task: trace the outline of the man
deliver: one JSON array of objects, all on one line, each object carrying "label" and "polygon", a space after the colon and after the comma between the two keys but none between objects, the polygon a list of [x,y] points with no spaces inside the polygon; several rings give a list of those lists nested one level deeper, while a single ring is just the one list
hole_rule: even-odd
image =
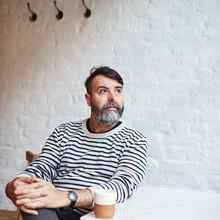
[{"label": "man", "polygon": [[60,219],[64,220],[71,219],[78,219],[84,214],[90,211],[93,206],[93,197],[95,189],[111,189],[116,191],[117,195],[117,202],[123,202],[128,198],[132,196],[145,175],[147,163],[147,142],[145,137],[139,132],[125,126],[123,122],[119,121],[122,115],[124,109],[123,98],[123,80],[119,74],[114,70],[105,66],[92,69],[89,76],[85,82],[87,93],[85,96],[87,103],[91,108],[91,118],[82,121],[63,124],[56,128],[47,141],[38,159],[35,161],[13,181],[7,184],[6,189],[6,194],[21,211],[24,220],[37,219]]}]

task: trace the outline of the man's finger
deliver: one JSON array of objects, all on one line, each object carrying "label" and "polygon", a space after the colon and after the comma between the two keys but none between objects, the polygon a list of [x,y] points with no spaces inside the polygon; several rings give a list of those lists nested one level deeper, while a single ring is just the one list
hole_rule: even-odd
[{"label": "man's finger", "polygon": [[31,199],[27,198],[22,198],[24,199],[16,200],[16,205],[21,206],[22,206],[26,203],[30,203],[33,201]]},{"label": "man's finger", "polygon": [[16,204],[19,205],[24,205],[26,203],[33,203],[38,202],[37,199],[44,197],[45,197],[49,194],[48,193],[43,191],[39,191],[39,192],[28,194],[23,195],[19,196],[16,197],[17,201],[16,199]]},{"label": "man's finger", "polygon": [[24,207],[27,209],[31,210],[43,208],[45,205],[44,203],[39,202],[36,202],[32,203],[28,203],[24,204]]},{"label": "man's finger", "polygon": [[34,183],[27,186],[27,185],[20,187],[17,189],[16,189],[14,193],[16,194],[14,195],[21,195],[31,193],[33,189],[37,189],[42,187],[46,184],[42,182],[40,183]]},{"label": "man's finger", "polygon": [[37,189],[42,187],[45,186],[46,182],[44,181],[45,182],[34,183],[33,185],[34,189]]},{"label": "man's finger", "polygon": [[42,182],[46,183],[48,182],[40,178],[36,178],[35,181],[36,182],[37,182],[41,183],[39,182],[44,183]]},{"label": "man's finger", "polygon": [[36,179],[37,178],[33,176],[31,177],[21,176],[17,178],[16,184],[19,185],[23,185],[25,183],[29,183],[29,184],[34,182]]},{"label": "man's finger", "polygon": [[45,197],[49,194],[47,192],[41,191],[39,192],[38,192],[30,194],[16,196],[16,199],[17,201],[22,199],[26,198],[33,199],[31,200],[36,199],[41,197]]},{"label": "man's finger", "polygon": [[28,214],[34,215],[38,215],[38,212],[37,211],[32,209],[28,209],[24,206],[18,206],[19,209],[24,212]]}]

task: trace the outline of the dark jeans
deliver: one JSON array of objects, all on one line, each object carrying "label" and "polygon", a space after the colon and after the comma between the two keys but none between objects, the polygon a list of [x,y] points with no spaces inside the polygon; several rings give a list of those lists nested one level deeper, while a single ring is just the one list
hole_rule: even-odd
[{"label": "dark jeans", "polygon": [[24,220],[80,220],[80,218],[82,215],[77,212],[72,208],[68,207],[63,207],[65,208],[52,209],[48,209],[44,208],[42,209],[37,209],[38,213],[38,215],[36,216],[32,215],[22,212],[21,212],[23,219]]}]

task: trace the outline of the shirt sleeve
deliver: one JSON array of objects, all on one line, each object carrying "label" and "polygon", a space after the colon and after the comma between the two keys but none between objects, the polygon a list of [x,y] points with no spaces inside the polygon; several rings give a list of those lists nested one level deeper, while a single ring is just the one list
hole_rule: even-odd
[{"label": "shirt sleeve", "polygon": [[[117,168],[114,174],[107,183],[100,185],[103,189],[108,189],[115,190],[117,194],[117,197],[116,202],[119,203],[123,202],[127,199],[132,196],[143,179],[145,175],[147,166],[147,154],[148,144],[145,138],[142,138],[134,143],[130,142],[123,153],[123,154],[120,160]],[[94,192],[97,188],[97,186],[93,187],[89,189]]]},{"label": "shirt sleeve", "polygon": [[49,136],[45,145],[38,159],[31,163],[23,172],[19,174],[19,176],[24,175],[33,176],[44,179],[46,181],[50,182],[56,177],[57,173],[57,169],[60,163],[60,148],[59,144],[61,136],[62,136],[62,132],[59,131],[59,128],[56,128],[53,133]]}]

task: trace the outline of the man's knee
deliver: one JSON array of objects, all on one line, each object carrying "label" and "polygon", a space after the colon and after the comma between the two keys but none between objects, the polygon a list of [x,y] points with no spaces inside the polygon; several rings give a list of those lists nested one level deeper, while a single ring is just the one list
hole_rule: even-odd
[{"label": "man's knee", "polygon": [[21,211],[21,212],[23,219],[24,220],[59,220],[57,216],[56,211],[55,209],[49,209],[44,208],[40,209],[37,209],[38,214],[37,216],[28,214]]}]

